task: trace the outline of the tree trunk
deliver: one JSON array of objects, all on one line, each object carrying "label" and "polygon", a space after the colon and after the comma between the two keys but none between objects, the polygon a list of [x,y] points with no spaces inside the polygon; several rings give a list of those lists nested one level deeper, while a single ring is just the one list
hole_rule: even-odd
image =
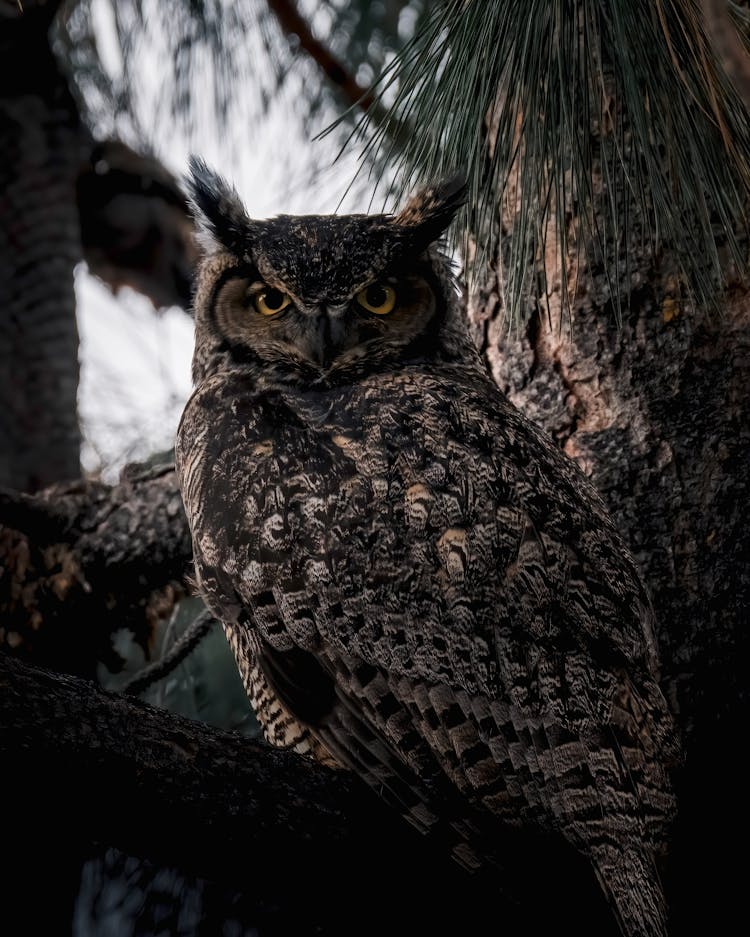
[{"label": "tree trunk", "polygon": [[58,2],[39,6],[27,5],[22,15],[4,11],[0,23],[0,279],[0,475],[0,483],[24,491],[33,491],[58,480],[79,476],[80,433],[77,419],[78,345],[72,270],[82,256],[76,202],[76,180],[84,154],[86,134],[81,125],[76,107],[50,49],[47,33]]},{"label": "tree trunk", "polygon": [[545,429],[588,474],[604,498],[635,555],[652,595],[658,621],[664,691],[679,714],[687,754],[678,782],[680,814],[674,836],[669,892],[675,933],[700,932],[700,921],[719,933],[721,919],[742,912],[743,892],[733,888],[738,876],[730,846],[734,837],[743,849],[748,815],[741,740],[747,731],[750,570],[750,526],[746,520],[750,499],[750,296],[738,282],[730,285],[723,314],[689,306],[680,296],[673,268],[628,244],[634,288],[622,311],[622,328],[615,324],[603,269],[579,270],[579,287],[569,316],[561,311],[559,282],[551,297],[549,314],[530,313],[521,334],[511,338],[503,325],[497,256],[468,305],[491,375],[516,406]]}]

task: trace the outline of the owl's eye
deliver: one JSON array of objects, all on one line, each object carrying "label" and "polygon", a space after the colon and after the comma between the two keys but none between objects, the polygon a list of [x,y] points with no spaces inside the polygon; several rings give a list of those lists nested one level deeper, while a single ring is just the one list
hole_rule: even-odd
[{"label": "owl's eye", "polygon": [[254,301],[256,310],[261,314],[265,316],[273,316],[288,306],[292,299],[286,294],[274,288],[267,288],[256,295]]},{"label": "owl's eye", "polygon": [[387,315],[393,310],[396,304],[396,292],[392,287],[381,283],[375,283],[360,291],[356,296],[357,302],[364,308],[370,312],[379,315]]}]

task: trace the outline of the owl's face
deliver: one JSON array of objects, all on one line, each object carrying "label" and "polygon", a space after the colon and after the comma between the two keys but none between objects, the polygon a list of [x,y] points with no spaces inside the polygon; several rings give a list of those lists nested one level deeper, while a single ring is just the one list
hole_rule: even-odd
[{"label": "owl's face", "polygon": [[197,333],[197,371],[205,371],[211,357],[254,366],[278,377],[317,382],[336,381],[419,356],[427,356],[443,347],[454,320],[450,313],[456,301],[447,260],[433,247],[461,203],[462,187],[457,181],[422,192],[398,215],[308,216],[283,216],[263,221],[250,220],[234,191],[202,164],[194,162],[191,192],[208,251],[201,268],[195,305]]}]

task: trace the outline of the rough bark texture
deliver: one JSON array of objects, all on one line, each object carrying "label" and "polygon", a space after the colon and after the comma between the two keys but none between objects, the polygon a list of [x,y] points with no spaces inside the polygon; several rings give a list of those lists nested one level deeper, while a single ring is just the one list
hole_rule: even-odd
[{"label": "rough bark texture", "polygon": [[[27,819],[15,834],[6,829],[3,914],[14,900],[22,904],[25,930],[52,914],[56,928],[40,932],[66,933],[58,911],[49,901],[60,887],[58,861],[68,862],[88,841],[113,842],[136,855],[218,877],[242,890],[246,925],[259,926],[261,934],[411,934],[434,933],[497,934],[500,919],[506,932],[540,933],[554,926],[562,932],[613,934],[613,924],[583,861],[544,839],[534,843],[536,855],[508,838],[517,885],[527,881],[525,905],[516,908],[500,895],[501,878],[496,869],[472,877],[381,804],[350,775],[325,769],[306,759],[106,693],[78,679],[42,671],[0,654],[0,740],[6,808]],[[219,933],[221,914],[205,920],[206,933]],[[127,924],[138,931],[139,909],[131,909]],[[21,862],[26,849],[34,860],[32,876]],[[544,888],[545,903],[533,902],[529,894]],[[579,924],[581,901],[588,908],[587,921]]]},{"label": "rough bark texture", "polygon": [[[72,676],[48,673],[0,653],[0,689],[3,712],[14,711],[14,720],[3,719],[0,728],[3,751],[16,753],[11,771],[23,777],[34,762],[49,775],[51,767],[59,789],[50,796],[60,800],[65,789],[79,801],[80,821],[89,825],[89,836],[118,839],[122,844],[157,854],[165,849],[198,868],[206,865],[200,854],[205,849],[237,849],[252,839],[258,848],[283,853],[293,839],[299,843],[310,837],[324,853],[349,836],[344,820],[347,809],[354,813],[358,801],[353,778],[237,735],[223,732],[99,689]],[[85,808],[85,801],[105,781],[110,800],[122,806],[114,812],[105,798]],[[77,748],[75,760],[70,758],[71,747]],[[34,748],[23,743],[34,740]]]},{"label": "rough bark texture", "polygon": [[750,529],[746,516],[750,493],[750,297],[738,283],[729,289],[724,314],[689,307],[680,297],[674,272],[629,244],[634,289],[618,330],[601,269],[582,270],[570,318],[561,319],[559,291],[552,297],[550,321],[531,315],[522,336],[511,340],[501,322],[500,289],[493,269],[486,270],[485,286],[472,297],[469,310],[494,378],[515,404],[548,431],[592,479],[604,497],[634,553],[652,594],[659,626],[664,690],[677,710],[684,734],[686,761],[680,779],[680,815],[675,833],[669,890],[676,933],[688,932],[702,921],[714,929],[740,911],[734,862],[727,850],[734,836],[742,843],[748,826],[747,800],[740,783],[748,707],[750,572],[745,558],[750,554]]},{"label": "rough bark texture", "polygon": [[49,47],[47,32],[58,3],[53,1],[41,7],[31,6],[21,15],[0,17],[0,273],[0,477],[0,484],[34,491],[57,480],[79,476],[80,433],[77,420],[78,346],[72,271],[81,256],[75,188],[86,138],[75,105]]},{"label": "rough bark texture", "polygon": [[172,464],[128,476],[114,488],[92,480],[54,487],[34,497],[0,490],[0,645],[53,668],[91,676],[99,659],[115,671],[122,664],[110,641],[115,630],[128,627],[147,652],[158,620],[170,614],[177,599],[184,594],[191,569],[191,548],[189,534]]}]

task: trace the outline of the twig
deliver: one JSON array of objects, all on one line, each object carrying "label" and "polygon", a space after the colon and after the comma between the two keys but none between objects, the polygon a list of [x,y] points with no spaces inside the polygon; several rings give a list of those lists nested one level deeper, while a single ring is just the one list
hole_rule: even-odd
[{"label": "twig", "polygon": [[210,612],[206,611],[198,616],[174,644],[163,658],[144,668],[125,684],[121,691],[129,695],[138,695],[152,685],[165,677],[200,644],[217,622]]},{"label": "twig", "polygon": [[297,9],[293,0],[268,0],[268,4],[283,31],[298,38],[300,46],[316,63],[326,75],[329,80],[339,88],[351,105],[355,105],[366,111],[374,105],[374,98],[371,91],[359,85],[355,78],[349,74],[344,66],[312,33],[307,22]]},{"label": "twig", "polygon": [[[307,22],[300,14],[293,0],[267,0],[269,8],[274,14],[280,26],[285,33],[296,36],[302,49],[314,60],[330,81],[338,87],[350,104],[350,111],[360,108],[364,114],[352,135],[362,132],[362,127],[372,123],[393,142],[397,149],[412,131],[379,103],[378,95],[370,88],[363,88],[341,63],[312,33]],[[343,115],[320,133],[321,137],[329,133],[347,115]]]}]

